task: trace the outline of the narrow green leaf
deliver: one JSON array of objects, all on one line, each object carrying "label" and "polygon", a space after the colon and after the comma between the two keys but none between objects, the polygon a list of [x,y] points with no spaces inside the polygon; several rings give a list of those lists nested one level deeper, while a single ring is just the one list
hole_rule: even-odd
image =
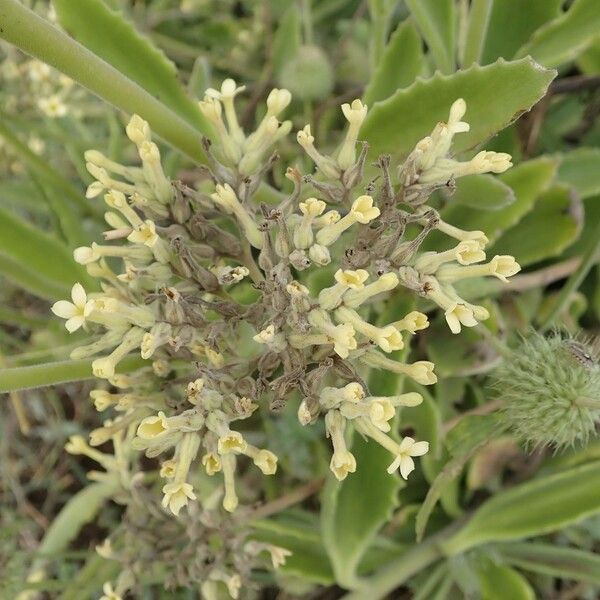
[{"label": "narrow green leaf", "polygon": [[458,179],[455,191],[449,199],[449,204],[458,204],[479,210],[489,210],[496,211],[512,204],[516,199],[515,194],[511,187],[504,183],[500,178],[487,174],[478,174]]},{"label": "narrow green leaf", "polygon": [[495,550],[499,551],[504,560],[520,569],[562,579],[570,579],[600,585],[600,555],[589,551],[549,544],[532,542],[534,543],[524,543],[504,544],[496,546]]},{"label": "narrow green leaf", "polygon": [[407,5],[422,35],[428,46],[436,64],[442,73],[453,73],[455,66],[455,47],[456,13],[454,0],[406,0]]},{"label": "narrow green leaf", "polygon": [[466,415],[451,429],[447,433],[445,441],[446,447],[452,456],[459,456],[478,446],[483,442],[491,440],[498,436],[502,431],[502,420],[495,414],[487,415]]},{"label": "narrow green leaf", "polygon": [[512,600],[535,600],[536,597],[533,589],[526,579],[519,573],[508,566],[497,564],[491,560],[481,557],[477,566],[481,591],[481,596],[482,600],[505,600],[509,598]]},{"label": "narrow green leaf", "polygon": [[442,544],[445,554],[454,555],[483,544],[497,541],[522,539],[556,531],[600,512],[600,464],[596,461],[556,474],[537,478],[497,494],[482,505],[474,514],[464,527]]},{"label": "narrow green leaf", "polygon": [[0,249],[0,274],[5,277],[13,283],[34,295],[47,300],[56,300],[68,297],[72,286],[68,286],[63,283],[44,277],[44,275],[35,269],[29,267],[25,264],[6,255]]},{"label": "narrow green leaf", "polygon": [[122,14],[108,8],[102,0],[53,0],[59,23],[72,37],[144,89],[201,132],[208,132],[210,128],[196,104],[186,94],[179,80],[175,65],[145,37],[136,31],[132,23],[128,22]]},{"label": "narrow green leaf", "polygon": [[557,176],[558,180],[571,186],[575,189],[580,197],[584,199],[600,194],[600,148],[582,147],[561,155],[562,160],[559,167]]},{"label": "narrow green leaf", "polygon": [[386,47],[382,58],[378,63],[371,79],[365,90],[364,101],[370,108],[373,103],[386,99],[399,89],[407,87],[422,73],[425,65],[421,38],[410,20],[404,20],[396,29]]},{"label": "narrow green leaf", "polygon": [[513,58],[518,49],[527,43],[533,33],[545,23],[558,16],[564,0],[494,0],[483,51],[481,63],[488,64],[502,57],[508,60]]},{"label": "narrow green leaf", "polygon": [[412,150],[417,142],[430,133],[436,122],[447,120],[450,106],[459,97],[465,98],[467,105],[466,119],[471,125],[470,131],[457,136],[453,148],[458,153],[479,144],[511,123],[523,113],[529,110],[544,94],[555,73],[542,67],[527,57],[518,61],[508,62],[502,60],[484,67],[474,65],[467,69],[448,76],[437,74],[426,80],[419,79],[408,88],[400,90],[386,100],[377,103],[369,112],[361,130],[361,136],[371,144],[372,154],[390,153],[396,158],[404,157]]},{"label": "narrow green leaf", "polygon": [[575,58],[589,46],[598,36],[600,29],[600,2],[596,0],[575,0],[566,12],[541,27],[533,35],[530,41],[517,52],[516,56],[520,57],[529,55],[542,64],[549,67],[558,66]]},{"label": "narrow green leaf", "polygon": [[465,43],[465,47],[462,62],[462,66],[469,66],[473,63],[480,62],[481,55],[487,32],[494,0],[473,0],[469,12],[469,17]]},{"label": "narrow green leaf", "polygon": [[0,135],[26,167],[42,181],[50,186],[58,192],[68,198],[83,209],[87,214],[93,214],[94,212],[92,205],[86,201],[84,194],[79,190],[66,178],[61,175],[46,162],[34,153],[22,142],[18,138],[15,134],[8,126],[6,122],[8,118],[6,115],[0,115]]},{"label": "narrow green leaf", "polygon": [[27,270],[39,273],[39,281],[48,280],[55,283],[57,289],[65,289],[70,290],[74,282],[79,281],[85,283],[90,279],[82,267],[74,262],[70,249],[58,239],[40,230],[21,219],[10,211],[0,208],[0,253],[9,259],[20,264]]},{"label": "narrow green leaf", "polygon": [[128,113],[137,113],[149,122],[154,132],[176,148],[193,159],[203,162],[204,156],[201,147],[199,131],[167,107],[162,102],[79,43],[24,6],[17,0],[0,0],[0,14],[2,18],[0,37],[23,51],[56,68],[111,104]]},{"label": "narrow green leaf", "polygon": [[[583,220],[583,211],[581,201],[570,186],[564,185],[555,185],[539,197],[532,211],[527,214],[518,224],[504,233],[489,251],[490,256],[497,254],[509,254],[515,257],[519,264],[524,267],[561,254],[563,250],[572,244],[580,234]],[[552,235],[547,234],[552,231]]]},{"label": "narrow green leaf", "polygon": [[272,57],[273,72],[278,77],[285,64],[295,56],[302,42],[301,35],[301,18],[300,11],[297,4],[292,4],[285,13],[282,18],[278,28],[273,37],[273,41],[271,53]]},{"label": "narrow green leaf", "polygon": [[[61,384],[76,381],[81,381],[94,378],[91,365],[94,359],[83,359],[79,360],[69,360],[29,366],[0,369],[0,393],[22,390]],[[134,371],[145,365],[146,361],[135,355],[129,355],[117,366],[117,372],[124,373]]]}]

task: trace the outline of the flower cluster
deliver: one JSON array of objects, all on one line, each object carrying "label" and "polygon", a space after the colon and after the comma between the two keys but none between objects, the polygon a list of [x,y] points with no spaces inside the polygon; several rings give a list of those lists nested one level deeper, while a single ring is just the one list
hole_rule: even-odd
[{"label": "flower cluster", "polygon": [[[504,279],[520,270],[513,257],[497,256],[483,265],[486,238],[482,232],[464,232],[446,223],[425,203],[430,194],[453,178],[471,173],[500,172],[511,166],[507,155],[486,152],[463,164],[448,157],[453,134],[467,130],[462,99],[453,104],[448,123],[440,123],[399,168],[400,184],[393,186],[389,156],[378,157],[379,185],[363,183],[368,144],[355,151],[367,108],[359,99],[341,107],[349,126],[339,147],[331,156],[316,149],[309,124],[297,133],[297,141],[316,166],[318,172],[303,175],[293,166],[286,171],[292,190],[270,206],[261,200],[269,169],[277,157],[268,155],[273,146],[292,129],[291,121],[278,121],[292,100],[289,91],[277,88],[268,95],[265,117],[249,136],[239,125],[233,100],[244,89],[228,78],[219,90],[209,89],[199,107],[216,131],[215,141],[203,141],[208,163],[196,188],[168,178],[147,122],[135,115],[125,129],[139,154],[140,166],[121,165],[95,150],[86,153],[87,168],[96,181],[87,188],[88,199],[102,194],[107,205],[105,243],[75,249],[74,256],[100,284],[101,291],[86,291],[76,283],[70,301],[57,301],[52,310],[66,320],[67,330],[87,329],[92,340],[72,353],[75,358],[93,357],[93,374],[105,382],[90,394],[98,410],[110,410],[114,416],[91,434],[91,447],[129,435],[131,449],[143,451],[148,458],[161,457],[162,506],[180,518],[183,506],[195,511],[199,467],[208,476],[222,476],[221,503],[227,512],[238,507],[239,478],[251,462],[266,476],[277,472],[277,456],[260,445],[264,438],[257,415],[268,406],[274,410],[297,401],[299,423],[309,425],[322,416],[333,447],[330,469],[340,481],[358,468],[345,441],[351,427],[391,452],[390,474],[398,469],[405,479],[415,467],[413,458],[427,453],[428,443],[407,437],[398,442],[391,425],[398,408],[416,406],[423,400],[417,392],[384,397],[372,395],[361,375],[369,368],[397,373],[425,386],[437,382],[432,362],[399,362],[393,353],[404,348],[410,335],[429,326],[426,314],[414,310],[395,323],[370,323],[372,308],[398,294],[414,293],[441,306],[453,333],[488,317],[486,310],[460,299],[452,284],[461,278],[491,275]],[[419,252],[422,242],[434,228],[460,241],[456,247],[443,252]],[[329,285],[315,285],[308,275],[321,268]],[[421,230],[414,238],[406,239],[406,228],[410,223]]]}]

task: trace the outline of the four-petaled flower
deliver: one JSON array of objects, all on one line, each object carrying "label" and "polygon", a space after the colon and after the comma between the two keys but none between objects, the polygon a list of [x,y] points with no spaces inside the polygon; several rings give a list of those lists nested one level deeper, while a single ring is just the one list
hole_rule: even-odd
[{"label": "four-petaled flower", "polygon": [[401,476],[405,479],[407,479],[409,475],[415,468],[413,457],[421,456],[427,453],[429,449],[429,443],[425,441],[417,442],[412,437],[405,437],[400,444],[398,450],[398,454],[387,470],[390,474],[399,468]]},{"label": "four-petaled flower", "polygon": [[83,287],[80,283],[75,283],[72,288],[71,294],[72,302],[62,300],[55,303],[51,308],[52,312],[56,315],[67,320],[65,324],[66,329],[71,333],[79,329],[85,324],[85,320],[90,311],[90,305],[87,299],[86,293]]}]

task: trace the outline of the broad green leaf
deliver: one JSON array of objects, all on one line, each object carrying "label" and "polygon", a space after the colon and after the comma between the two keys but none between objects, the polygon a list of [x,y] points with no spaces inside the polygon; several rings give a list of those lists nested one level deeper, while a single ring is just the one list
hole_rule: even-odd
[{"label": "broad green leaf", "polygon": [[470,7],[468,15],[468,23],[466,32],[464,48],[461,62],[462,66],[469,66],[473,63],[479,63],[480,61],[491,15],[492,9],[494,4],[494,0],[473,0]]},{"label": "broad green leaf", "polygon": [[478,347],[481,342],[481,335],[469,329],[463,330],[460,335],[455,335],[450,331],[443,315],[433,321],[428,330],[427,351],[430,359],[435,365],[435,373],[440,377],[455,376],[470,369],[481,359]]},{"label": "broad green leaf", "polygon": [[534,479],[499,493],[484,503],[459,531],[442,544],[444,552],[451,555],[458,554],[482,544],[499,541],[523,539],[556,531],[600,512],[600,464],[596,461],[559,473]]},{"label": "broad green leaf", "polygon": [[24,269],[39,274],[40,281],[48,280],[54,283],[56,290],[66,290],[68,294],[73,284],[77,281],[84,283],[89,281],[88,275],[81,266],[74,262],[70,249],[55,237],[49,235],[24,221],[8,210],[0,208],[0,253],[10,261],[22,265]]},{"label": "broad green leaf", "polygon": [[[533,207],[536,200],[541,193],[549,187],[555,176],[559,160],[546,157],[542,157],[519,164],[500,176],[500,180],[514,191],[516,198],[515,202],[497,211],[479,211],[463,206],[451,204],[441,211],[441,215],[444,220],[466,230],[481,230],[485,232],[491,243],[495,241],[503,231],[508,230],[519,222]],[[439,250],[449,248],[448,238],[434,231],[423,245],[423,250]]]},{"label": "broad green leaf", "polygon": [[[321,525],[323,538],[338,584],[352,589],[356,582],[357,570],[362,559],[382,525],[389,519],[397,503],[397,494],[402,484],[399,475],[389,475],[386,469],[392,458],[389,452],[371,440],[366,440],[355,434],[351,448],[357,463],[357,470],[340,483],[329,473],[322,495]],[[402,378],[395,374],[373,371],[368,381],[370,393],[374,395],[392,395],[401,392]],[[389,302],[377,324],[392,322],[403,317],[410,309],[405,300]],[[406,356],[407,348],[403,351],[395,353],[396,357]],[[355,500],[361,498],[360,503]]]},{"label": "broad green leaf", "polygon": [[[93,379],[92,366],[93,359],[81,359],[46,363],[38,365],[0,369],[0,393],[48,386],[89,379]],[[147,363],[137,355],[130,355],[121,361],[117,368],[117,372],[124,373],[135,371]]]},{"label": "broad green leaf", "polygon": [[0,37],[30,55],[56,68],[109,103],[130,114],[136,113],[148,121],[153,131],[174,147],[195,160],[202,162],[204,158],[198,130],[146,90],[44,19],[40,17],[16,0],[0,0],[0,13],[2,17],[2,26],[0,30]]},{"label": "broad green leaf", "polygon": [[528,581],[519,573],[508,566],[497,564],[491,560],[482,557],[479,559],[478,570],[479,580],[481,588],[481,596],[482,600],[505,600],[509,598],[512,600],[535,600],[535,593]]},{"label": "broad green leaf", "polygon": [[285,573],[296,575],[310,581],[324,585],[332,585],[335,581],[331,566],[323,545],[317,523],[298,523],[291,519],[286,519],[285,515],[281,515],[276,519],[267,519],[253,522],[251,526],[253,530],[251,537],[257,540],[277,545],[290,550],[292,554],[281,569]]},{"label": "broad green leaf", "polygon": [[514,256],[522,267],[556,256],[575,241],[581,232],[583,213],[581,201],[569,186],[563,185],[555,185],[539,197],[532,211],[527,214],[517,225],[504,233],[489,251],[489,257],[498,254],[508,254]]},{"label": "broad green leaf", "polygon": [[391,37],[367,87],[364,96],[364,102],[370,107],[376,102],[383,100],[395,93],[397,89],[408,87],[422,73],[424,66],[424,58],[421,38],[410,20],[405,20],[397,28]]},{"label": "broad green leaf", "polygon": [[444,73],[452,73],[455,67],[455,45],[456,13],[454,0],[406,0],[407,5],[422,35],[428,46],[438,68]]},{"label": "broad green leaf", "polygon": [[529,543],[504,544],[496,546],[495,550],[499,551],[504,560],[520,569],[563,579],[570,579],[600,585],[600,555],[588,551],[551,544]]},{"label": "broad green leaf", "polygon": [[502,57],[508,60],[513,58],[518,49],[522,47],[536,30],[545,23],[558,16],[564,0],[494,0],[487,31],[481,63],[486,64],[493,62]]},{"label": "broad green leaf", "polygon": [[582,199],[600,194],[600,148],[582,147],[567,153],[561,156],[561,161],[557,175],[558,180],[573,187]]},{"label": "broad green leaf", "polygon": [[552,67],[560,65],[575,58],[591,44],[598,36],[600,29],[600,2],[596,0],[575,0],[566,12],[539,28],[533,35],[530,41],[517,52],[516,56],[520,57],[529,55],[545,66]]},{"label": "broad green leaf", "polygon": [[511,62],[500,61],[484,67],[474,65],[467,69],[448,76],[437,73],[431,78],[426,80],[419,79],[408,88],[400,90],[386,100],[377,103],[369,112],[361,130],[361,136],[371,144],[371,151],[374,156],[388,152],[396,159],[406,156],[414,147],[417,142],[431,132],[437,122],[447,120],[450,106],[458,98],[465,98],[467,105],[467,114],[465,118],[471,125],[470,131],[456,136],[453,148],[455,152],[460,152],[479,144],[511,123],[523,113],[529,110],[544,94],[555,73],[542,67],[529,58]]},{"label": "broad green leaf", "polygon": [[499,178],[488,174],[479,174],[465,177],[458,179],[456,183],[456,191],[449,197],[448,204],[458,204],[478,210],[491,210],[495,211],[505,207],[511,204],[515,201],[515,194],[513,190]]},{"label": "broad green leaf", "polygon": [[175,65],[145,37],[136,31],[133,25],[120,13],[109,9],[102,0],[53,0],[59,23],[72,37],[144,89],[200,131],[206,133],[210,130],[198,107],[186,94],[179,80]]}]

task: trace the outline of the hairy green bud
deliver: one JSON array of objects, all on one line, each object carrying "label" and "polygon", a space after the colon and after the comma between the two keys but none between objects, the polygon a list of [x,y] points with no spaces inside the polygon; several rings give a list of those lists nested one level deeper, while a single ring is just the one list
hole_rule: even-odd
[{"label": "hairy green bud", "polygon": [[498,397],[503,403],[501,414],[507,428],[529,447],[553,446],[557,450],[576,445],[584,445],[595,431],[595,425],[600,419],[600,366],[595,358],[593,346],[586,342],[568,337],[556,332],[547,337],[534,332],[519,345],[496,371],[494,386]]}]

